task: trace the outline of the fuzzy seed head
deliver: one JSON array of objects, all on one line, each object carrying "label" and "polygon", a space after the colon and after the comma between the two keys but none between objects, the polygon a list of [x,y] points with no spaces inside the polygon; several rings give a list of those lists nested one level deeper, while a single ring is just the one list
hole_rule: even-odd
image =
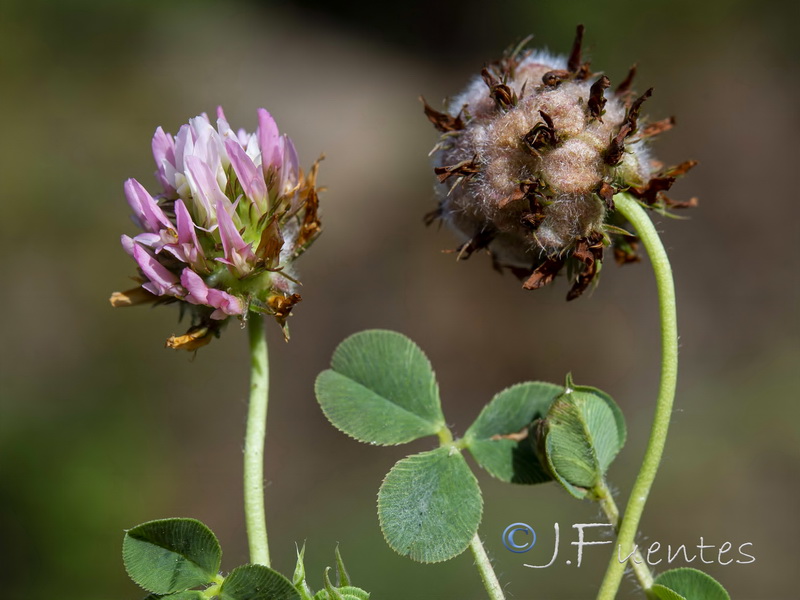
[{"label": "fuzzy seed head", "polygon": [[672,125],[660,122],[646,128],[639,109],[651,90],[636,100],[629,90],[630,76],[612,93],[606,92],[611,83],[605,75],[590,72],[589,63],[582,63],[580,46],[581,26],[570,58],[516,49],[475,76],[464,91],[451,100],[444,114],[424,105],[427,116],[444,135],[434,149],[440,204],[433,216],[442,218],[463,240],[458,257],[464,257],[478,249],[488,249],[496,267],[507,267],[529,278],[525,287],[542,287],[572,255],[585,267],[572,292],[573,298],[580,294],[598,271],[603,247],[612,243],[605,225],[614,220],[612,196],[619,191],[630,191],[645,199],[647,204],[663,208],[674,204],[661,194],[669,185],[654,192],[650,182],[664,178],[649,156],[648,139]]}]

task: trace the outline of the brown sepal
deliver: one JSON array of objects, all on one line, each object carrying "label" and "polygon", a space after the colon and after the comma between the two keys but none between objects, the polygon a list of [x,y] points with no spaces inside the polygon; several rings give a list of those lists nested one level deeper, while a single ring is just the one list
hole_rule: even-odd
[{"label": "brown sepal", "polygon": [[290,296],[276,295],[271,296],[267,299],[267,303],[272,312],[273,316],[281,327],[286,341],[289,339],[288,332],[286,325],[286,321],[290,315],[294,306],[302,300],[300,294],[291,294]]},{"label": "brown sepal", "polygon": [[666,170],[664,174],[670,176],[674,177],[678,177],[682,176],[698,164],[698,161],[694,160],[688,160],[683,162],[678,165],[670,167]]},{"label": "brown sepal", "polygon": [[570,301],[575,299],[582,295],[596,277],[602,260],[603,252],[603,246],[601,240],[592,240],[584,238],[578,241],[576,246],[572,253],[572,256],[583,263],[584,267],[567,295],[567,300]]},{"label": "brown sepal", "polygon": [[324,159],[322,155],[312,166],[307,175],[303,177],[299,189],[298,194],[301,200],[300,206],[304,211],[303,217],[296,245],[299,253],[306,249],[319,235],[322,230],[319,214],[319,202],[318,189],[316,186],[316,180],[320,161]]},{"label": "brown sepal", "polygon": [[610,166],[614,166],[620,163],[622,159],[625,150],[624,141],[631,131],[631,126],[627,123],[623,123],[618,133],[612,140],[609,146],[604,153],[604,162]]},{"label": "brown sepal", "polygon": [[627,239],[625,245],[621,246],[615,243],[613,247],[614,258],[617,265],[622,265],[641,261],[641,258],[638,253],[638,243],[637,239]]},{"label": "brown sepal", "polygon": [[277,215],[273,215],[267,225],[263,230],[259,244],[255,251],[257,257],[266,268],[270,269],[276,266],[284,242],[277,220]]},{"label": "brown sepal", "polygon": [[456,260],[466,260],[476,251],[487,248],[496,236],[496,230],[488,225],[479,231],[469,240],[465,242],[454,251],[445,251],[448,253],[457,252]]},{"label": "brown sepal", "polygon": [[554,88],[558,86],[561,82],[571,77],[571,73],[566,70],[553,70],[549,71],[542,76],[542,81],[545,86]]},{"label": "brown sepal", "polygon": [[608,210],[614,210],[615,206],[614,207],[613,196],[617,193],[617,189],[612,185],[604,181],[598,187],[595,192],[604,202]]},{"label": "brown sepal", "polygon": [[535,231],[541,224],[546,218],[542,211],[540,206],[536,206],[536,209],[530,212],[526,213],[521,216],[521,221],[524,225],[528,225],[531,229]]},{"label": "brown sepal", "polygon": [[462,161],[454,165],[435,167],[434,172],[437,176],[440,182],[444,182],[449,178],[453,176],[470,177],[475,175],[479,170],[476,160],[477,156],[471,159]]},{"label": "brown sepal", "polygon": [[515,266],[506,266],[505,268],[521,281],[523,281],[530,277],[534,269]]},{"label": "brown sepal", "polygon": [[689,160],[667,169],[660,174],[650,179],[645,186],[635,187],[630,190],[634,195],[648,205],[652,206],[662,202],[665,207],[672,208],[690,208],[696,206],[698,202],[695,197],[685,202],[679,202],[671,200],[663,194],[671,188],[677,177],[682,176],[697,164],[697,161]]},{"label": "brown sepal", "polygon": [[579,81],[583,81],[588,79],[592,76],[592,72],[590,68],[590,62],[586,62],[582,64],[574,75],[574,78]]},{"label": "brown sepal", "polygon": [[419,99],[423,104],[424,111],[426,116],[436,129],[441,132],[446,133],[463,130],[465,126],[464,121],[462,117],[463,109],[454,117],[446,113],[440,112],[429,106],[423,96],[420,96]]},{"label": "brown sepal", "polygon": [[487,68],[482,68],[481,75],[484,81],[489,88],[489,96],[494,100],[498,107],[505,110],[516,105],[518,100],[516,93],[507,85],[495,77]]},{"label": "brown sepal", "polygon": [[633,64],[624,80],[616,87],[615,91],[615,95],[620,96],[625,94],[631,91],[631,86],[637,71],[637,64]]},{"label": "brown sepal", "polygon": [[520,191],[523,195],[522,197],[527,200],[529,211],[521,216],[521,224],[529,226],[534,232],[545,218],[543,207],[539,199],[543,197],[540,181],[536,180],[529,181],[527,180],[520,183]]},{"label": "brown sepal", "polygon": [[658,135],[672,129],[675,125],[675,117],[670,117],[649,124],[644,127],[639,134],[639,139],[644,139]]},{"label": "brown sepal", "polygon": [[699,203],[699,199],[697,197],[693,197],[686,201],[676,201],[662,194],[662,198],[667,208],[682,209],[693,208],[697,207]]},{"label": "brown sepal", "polygon": [[521,183],[519,187],[508,197],[505,198],[498,203],[498,208],[502,210],[512,203],[517,202],[525,198],[526,194],[526,191],[523,183]]},{"label": "brown sepal", "polygon": [[441,202],[434,210],[430,211],[423,216],[423,222],[425,226],[429,226],[437,220],[441,219],[443,215],[443,208]]},{"label": "brown sepal", "polygon": [[552,282],[555,277],[564,265],[565,261],[564,257],[549,257],[532,272],[527,280],[523,284],[523,288],[530,290],[538,289]]},{"label": "brown sepal", "polygon": [[605,153],[604,158],[605,163],[612,166],[617,165],[622,159],[624,151],[624,140],[631,135],[636,132],[638,121],[639,111],[643,102],[652,95],[653,88],[649,88],[646,92],[636,99],[628,109],[625,119],[621,125],[618,134],[613,138],[611,143]]},{"label": "brown sepal", "polygon": [[631,192],[646,204],[650,206],[657,204],[659,194],[669,190],[675,181],[675,177],[663,176],[658,176],[650,179],[645,186],[631,188]]},{"label": "brown sepal", "polygon": [[607,76],[603,75],[591,86],[589,99],[587,103],[590,115],[594,118],[602,122],[602,114],[607,101],[604,95],[604,91],[610,87],[610,81]]},{"label": "brown sepal", "polygon": [[506,77],[515,78],[515,71],[521,61],[522,61],[533,51],[525,49],[525,46],[535,37],[531,34],[521,40],[513,46],[509,46],[504,52],[502,58],[491,63],[497,71],[501,73]]},{"label": "brown sepal", "polygon": [[303,247],[318,237],[322,230],[321,223],[319,216],[319,197],[315,188],[310,189],[306,198],[305,211],[299,234],[298,235],[297,246]]},{"label": "brown sepal", "polygon": [[543,196],[542,190],[545,188],[538,179],[523,179],[512,195],[498,203],[498,208],[502,209],[514,202],[527,199],[531,206],[539,206],[539,197]]},{"label": "brown sepal", "polygon": [[635,133],[637,129],[638,123],[639,112],[644,101],[652,96],[653,88],[649,88],[638,98],[634,101],[628,109],[624,123],[630,124],[631,130],[631,134]]},{"label": "brown sepal", "polygon": [[544,122],[537,123],[522,139],[523,145],[529,149],[535,156],[540,156],[539,150],[542,150],[556,143],[557,137],[552,118],[546,113],[540,110],[539,112]]},{"label": "brown sepal", "polygon": [[584,30],[584,26],[580,23],[576,29],[576,33],[567,65],[567,69],[572,73],[577,73],[581,67],[582,45]]}]

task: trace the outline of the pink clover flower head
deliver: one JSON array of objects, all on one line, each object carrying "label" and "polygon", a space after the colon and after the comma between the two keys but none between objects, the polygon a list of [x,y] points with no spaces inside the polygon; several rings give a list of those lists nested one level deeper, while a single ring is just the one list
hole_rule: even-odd
[{"label": "pink clover flower head", "polygon": [[274,316],[288,340],[286,321],[299,297],[293,262],[321,233],[316,182],[318,160],[304,175],[292,140],[280,132],[270,113],[259,108],[256,133],[232,129],[220,107],[214,124],[205,113],[182,125],[174,137],[158,126],[151,142],[159,190],[153,194],[134,178],[126,181],[123,189],[139,234],[121,236],[122,248],[132,257],[138,268],[140,287],[111,295],[112,306],[129,306],[146,302],[179,303],[192,318],[192,326],[186,335],[170,337],[167,346],[192,350],[209,342],[232,316],[244,321],[250,311]]}]

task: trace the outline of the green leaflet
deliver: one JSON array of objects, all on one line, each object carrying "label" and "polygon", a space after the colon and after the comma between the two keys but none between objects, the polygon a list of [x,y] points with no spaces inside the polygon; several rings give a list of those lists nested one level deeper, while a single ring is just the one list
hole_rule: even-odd
[{"label": "green leaflet", "polygon": [[445,425],[440,404],[438,388],[430,363],[420,348],[408,338],[398,333],[384,330],[369,330],[352,335],[339,345],[332,358],[331,369],[322,372],[316,380],[315,389],[318,402],[329,421],[340,430],[362,442],[384,445],[405,443],[424,436],[437,434]]},{"label": "green leaflet", "polygon": [[378,496],[378,509],[380,522],[386,541],[393,550],[418,562],[430,563],[443,561],[455,557],[464,551],[477,531],[482,516],[482,498],[477,481],[460,452],[451,447],[443,447],[411,456],[398,462],[385,478]]},{"label": "green leaflet", "polygon": [[158,594],[170,594],[210,583],[218,574],[221,558],[221,549],[216,538],[209,528],[196,519],[175,518],[151,521],[127,530],[123,543],[123,558],[126,570],[133,581],[146,590]]}]

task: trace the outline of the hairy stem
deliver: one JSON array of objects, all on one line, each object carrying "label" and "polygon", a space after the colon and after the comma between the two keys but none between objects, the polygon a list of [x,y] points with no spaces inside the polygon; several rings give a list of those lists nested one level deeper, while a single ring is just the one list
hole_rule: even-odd
[{"label": "hairy stem", "polygon": [[[469,546],[472,553],[483,584],[490,600],[505,600],[504,594],[496,574],[477,531],[471,540]],[[446,425],[443,425],[438,434],[441,448],[448,446],[458,448],[459,452],[463,447],[463,440],[454,440],[452,433]]]},{"label": "hairy stem", "polygon": [[[597,501],[607,518],[610,524],[613,525],[617,534],[619,533],[619,510],[605,481],[601,481],[592,491]],[[629,559],[630,564],[636,577],[643,589],[649,589],[653,583],[653,576],[638,546]]]},{"label": "hairy stem", "polygon": [[248,330],[251,360],[251,373],[250,394],[244,450],[244,508],[251,563],[255,564],[270,565],[264,501],[264,477],[263,470],[267,417],[269,379],[267,346],[264,329],[263,316],[251,314],[248,319]]},{"label": "hairy stem", "polygon": [[490,600],[505,600],[504,594],[482,542],[477,532],[470,543],[470,548],[483,583]]},{"label": "hairy stem", "polygon": [[658,291],[662,345],[661,378],[659,391],[651,433],[641,468],[635,482],[619,528],[618,541],[618,552],[613,554],[598,594],[598,600],[611,600],[615,597],[625,570],[625,564],[618,559],[618,553],[626,557],[633,549],[634,541],[645,504],[661,460],[668,432],[676,386],[678,362],[678,339],[675,292],[671,268],[667,254],[652,221],[636,199],[626,194],[619,194],[614,197],[616,208],[631,224],[648,253],[655,276]]}]

